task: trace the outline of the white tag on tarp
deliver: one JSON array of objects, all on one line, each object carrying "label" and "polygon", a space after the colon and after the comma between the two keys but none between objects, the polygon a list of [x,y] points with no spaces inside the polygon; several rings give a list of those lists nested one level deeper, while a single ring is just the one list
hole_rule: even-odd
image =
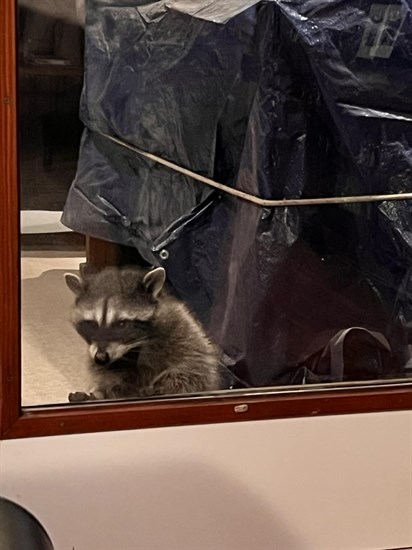
[{"label": "white tag on tarp", "polygon": [[380,4],[376,3],[371,5],[367,24],[366,24],[362,39],[357,56],[363,58],[369,59],[380,58],[388,59],[391,55],[399,35],[406,16],[406,11],[401,4]]}]

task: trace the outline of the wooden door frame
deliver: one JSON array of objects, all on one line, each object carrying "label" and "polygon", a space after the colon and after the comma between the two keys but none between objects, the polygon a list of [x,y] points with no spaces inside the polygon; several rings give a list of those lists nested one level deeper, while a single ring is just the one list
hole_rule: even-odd
[{"label": "wooden door frame", "polygon": [[3,1],[2,17],[0,19],[0,271],[0,404],[1,424],[5,429],[17,423],[21,413],[20,408],[20,293],[19,289],[20,273],[18,168],[17,119],[16,8],[14,1]]},{"label": "wooden door frame", "polygon": [[[171,426],[339,414],[378,412],[412,409],[412,383],[394,383],[325,389],[314,388],[275,390],[261,390],[209,396],[169,399],[155,401],[57,406],[21,409],[20,284],[19,205],[18,172],[17,87],[16,32],[16,5],[14,0],[3,0],[3,13],[0,19],[0,259],[0,435],[2,439],[165,426]],[[115,262],[117,253],[113,246],[96,241],[88,253],[95,263]]]}]

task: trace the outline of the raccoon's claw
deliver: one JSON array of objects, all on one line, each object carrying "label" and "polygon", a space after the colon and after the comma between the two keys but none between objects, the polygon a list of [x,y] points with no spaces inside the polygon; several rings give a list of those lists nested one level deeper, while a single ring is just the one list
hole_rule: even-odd
[{"label": "raccoon's claw", "polygon": [[74,403],[82,402],[86,401],[95,400],[96,398],[93,393],[88,394],[84,392],[76,392],[72,393],[69,393],[68,398],[69,402]]}]

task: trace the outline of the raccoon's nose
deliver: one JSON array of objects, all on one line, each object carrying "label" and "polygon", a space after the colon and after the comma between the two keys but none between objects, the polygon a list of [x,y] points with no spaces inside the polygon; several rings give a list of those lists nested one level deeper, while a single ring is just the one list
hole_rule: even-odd
[{"label": "raccoon's nose", "polygon": [[108,353],[107,352],[103,352],[97,351],[94,357],[94,361],[99,365],[107,365],[110,361],[110,357]]}]

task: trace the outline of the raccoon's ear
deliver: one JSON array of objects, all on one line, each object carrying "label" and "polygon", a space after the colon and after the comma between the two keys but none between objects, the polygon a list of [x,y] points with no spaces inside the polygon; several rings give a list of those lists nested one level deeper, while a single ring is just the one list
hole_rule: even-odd
[{"label": "raccoon's ear", "polygon": [[82,291],[84,287],[84,286],[83,282],[81,278],[74,274],[68,273],[65,274],[65,279],[66,283],[69,288],[75,295],[79,295]]},{"label": "raccoon's ear", "polygon": [[146,274],[143,280],[144,285],[146,290],[156,299],[160,293],[164,285],[166,278],[166,274],[164,268],[160,267],[152,270]]}]

